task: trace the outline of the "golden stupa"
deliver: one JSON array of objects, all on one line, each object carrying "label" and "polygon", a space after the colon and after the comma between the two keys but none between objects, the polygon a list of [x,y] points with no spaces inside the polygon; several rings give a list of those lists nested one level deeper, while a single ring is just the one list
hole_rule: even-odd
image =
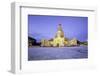
[{"label": "golden stupa", "polygon": [[62,29],[61,24],[59,24],[58,27],[58,29],[54,39],[53,40],[53,46],[64,46],[65,39],[63,30]]},{"label": "golden stupa", "polygon": [[41,41],[41,46],[48,47],[52,46],[55,47],[62,47],[66,46],[77,45],[77,40],[75,38],[71,40],[69,40],[64,36],[64,32],[62,28],[62,25],[60,24],[59,23],[58,28],[56,34],[54,38],[49,40],[43,39]]}]

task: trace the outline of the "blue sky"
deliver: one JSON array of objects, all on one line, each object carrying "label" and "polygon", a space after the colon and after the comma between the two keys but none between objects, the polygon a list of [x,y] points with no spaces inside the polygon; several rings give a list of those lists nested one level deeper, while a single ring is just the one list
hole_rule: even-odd
[{"label": "blue sky", "polygon": [[49,39],[54,38],[55,35],[57,31],[58,24],[62,24],[62,26],[64,33],[65,37],[70,38],[68,39],[76,38],[80,41],[84,41],[88,40],[88,17],[84,17],[70,16],[52,16],[48,15],[50,16],[44,15],[28,15],[28,36],[35,38],[38,42],[39,41],[42,39]]}]

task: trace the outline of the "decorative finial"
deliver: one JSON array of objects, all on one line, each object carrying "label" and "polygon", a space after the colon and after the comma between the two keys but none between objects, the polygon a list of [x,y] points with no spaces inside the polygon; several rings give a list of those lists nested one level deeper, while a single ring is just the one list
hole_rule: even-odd
[{"label": "decorative finial", "polygon": [[62,25],[60,23],[58,26],[58,30],[62,31]]}]

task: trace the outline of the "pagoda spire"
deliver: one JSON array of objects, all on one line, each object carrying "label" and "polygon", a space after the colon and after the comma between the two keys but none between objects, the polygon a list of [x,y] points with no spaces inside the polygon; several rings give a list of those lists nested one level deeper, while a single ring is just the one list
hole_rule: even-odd
[{"label": "pagoda spire", "polygon": [[58,26],[58,31],[64,31],[62,29],[62,25],[60,23]]},{"label": "pagoda spire", "polygon": [[56,35],[56,37],[64,37],[64,33],[62,27],[61,23],[60,25],[59,23]]}]

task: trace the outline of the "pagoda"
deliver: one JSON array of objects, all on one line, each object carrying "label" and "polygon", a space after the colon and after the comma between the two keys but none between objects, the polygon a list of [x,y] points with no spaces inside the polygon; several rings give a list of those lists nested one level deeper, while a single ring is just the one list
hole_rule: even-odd
[{"label": "pagoda", "polygon": [[64,32],[62,28],[62,26],[63,25],[59,24],[57,30],[57,31],[54,38],[50,39],[51,40],[42,39],[41,42],[41,46],[48,47],[52,47],[50,46],[55,47],[61,47],[68,46],[77,45],[77,39],[75,38],[71,40],[70,40],[64,36]]},{"label": "pagoda", "polygon": [[53,40],[53,46],[59,46],[57,47],[64,46],[65,39],[63,30],[61,24],[59,24],[58,27],[57,32]]}]

